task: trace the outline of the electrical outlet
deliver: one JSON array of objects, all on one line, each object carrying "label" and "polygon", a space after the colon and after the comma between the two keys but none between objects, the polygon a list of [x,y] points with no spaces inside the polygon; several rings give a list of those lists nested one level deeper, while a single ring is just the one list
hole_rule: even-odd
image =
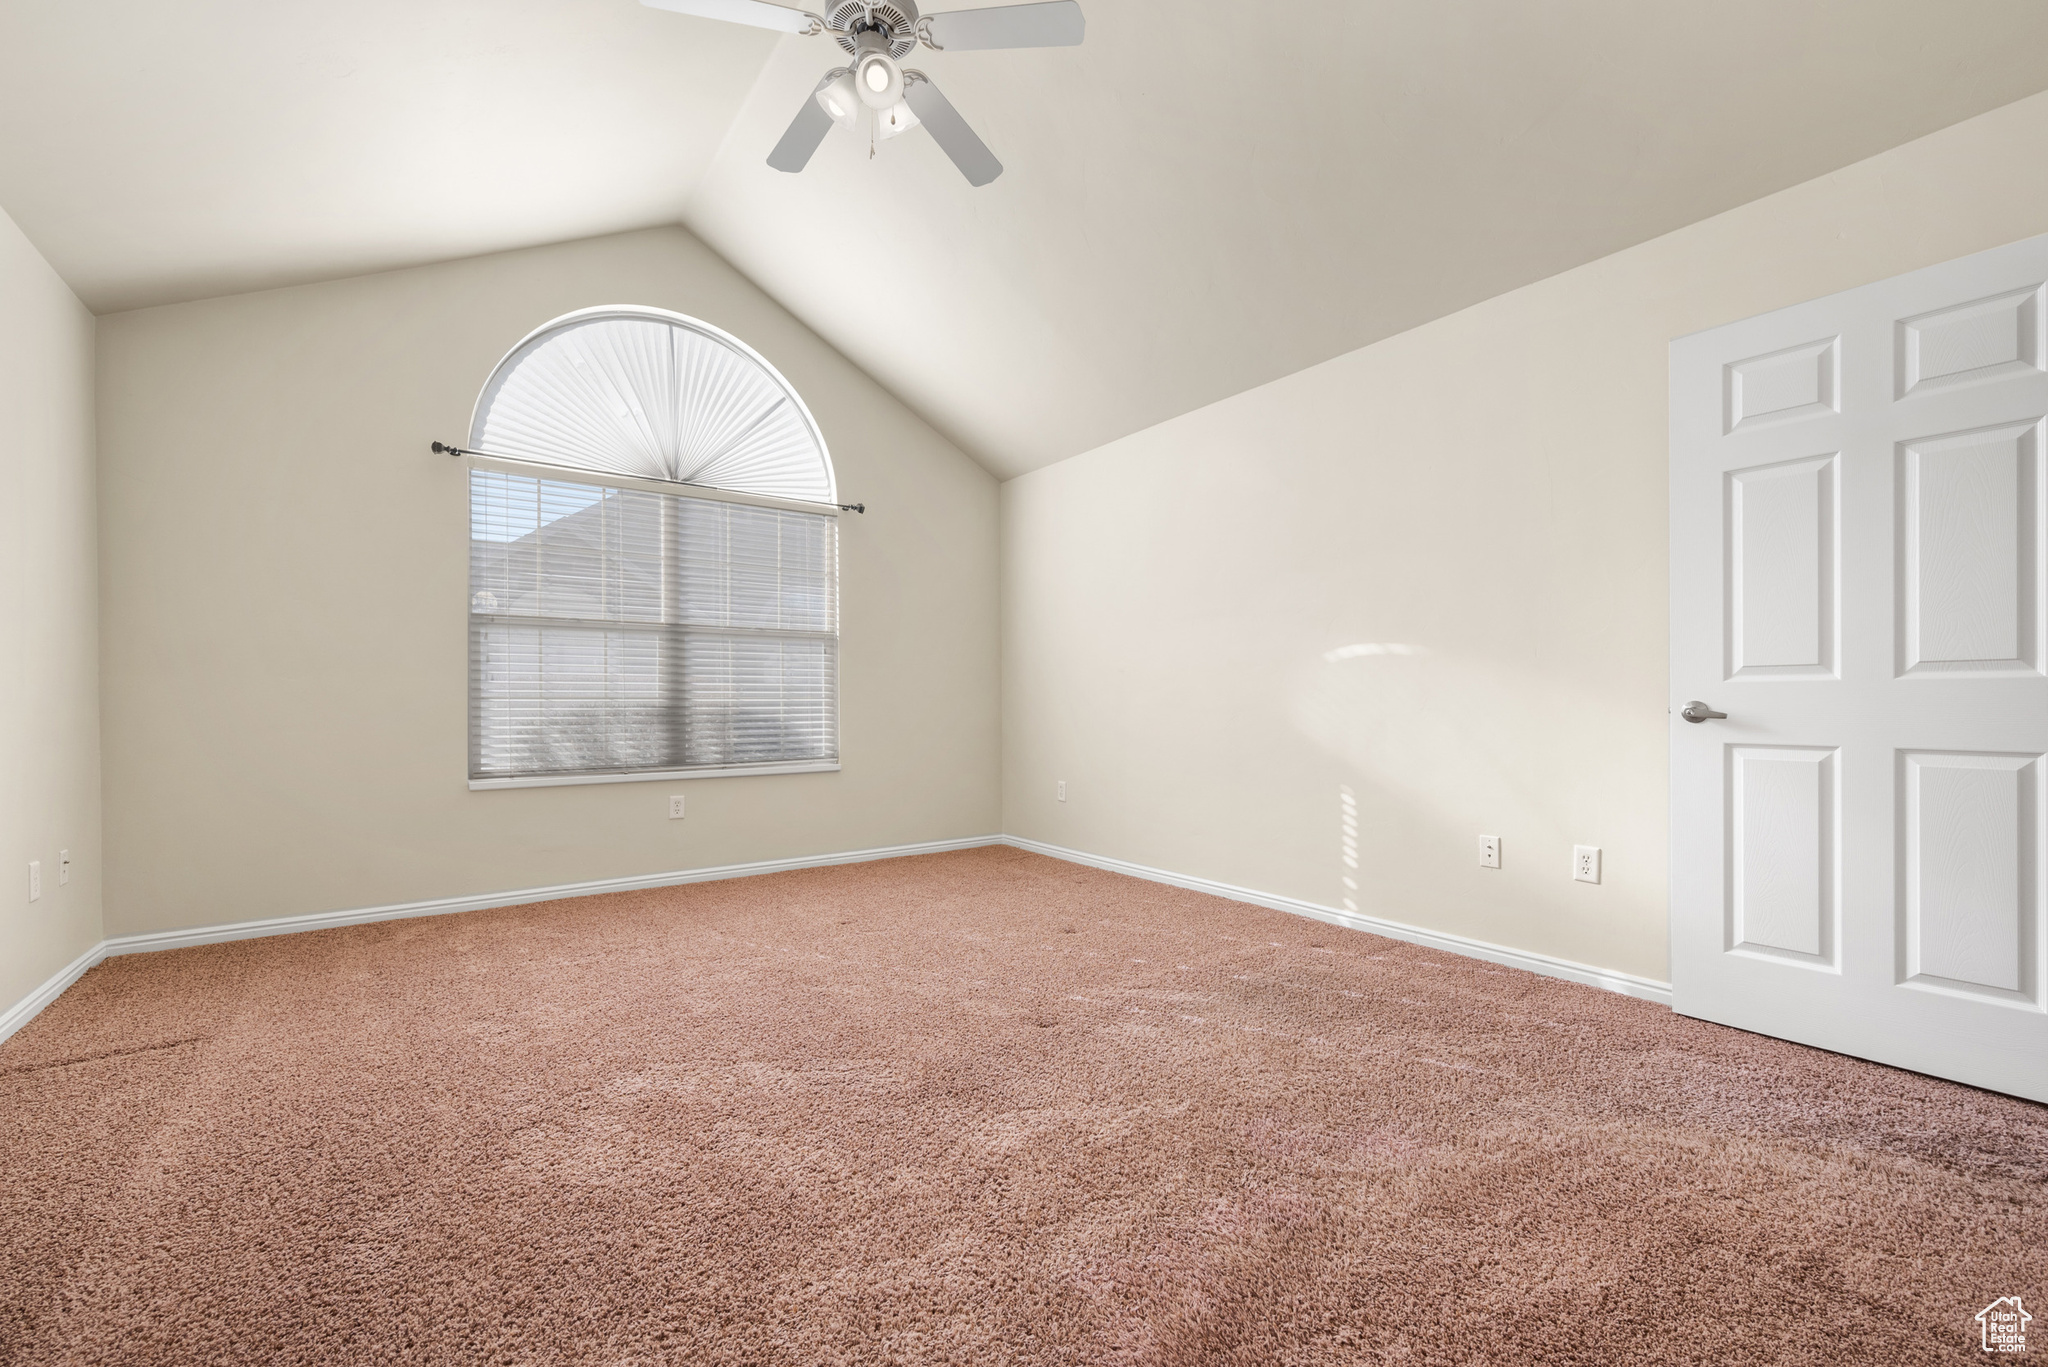
[{"label": "electrical outlet", "polygon": [[1480,835],[1478,839],[1479,847],[1479,864],[1483,867],[1496,869],[1501,868],[1500,837],[1491,835]]},{"label": "electrical outlet", "polygon": [[28,901],[33,902],[38,901],[42,894],[42,874],[40,861],[30,861],[28,867],[29,872],[28,887]]},{"label": "electrical outlet", "polygon": [[68,850],[60,850],[59,886],[68,885],[71,874],[71,860]]},{"label": "electrical outlet", "polygon": [[668,814],[671,820],[684,819],[686,814],[686,801],[684,795],[670,795]]},{"label": "electrical outlet", "polygon": [[1057,782],[1056,789],[1056,800],[1060,802],[1067,801],[1066,782],[1062,780]]},{"label": "electrical outlet", "polygon": [[1573,868],[1572,876],[1574,880],[1597,884],[1601,881],[1601,851],[1599,847],[1579,845],[1574,847]]}]

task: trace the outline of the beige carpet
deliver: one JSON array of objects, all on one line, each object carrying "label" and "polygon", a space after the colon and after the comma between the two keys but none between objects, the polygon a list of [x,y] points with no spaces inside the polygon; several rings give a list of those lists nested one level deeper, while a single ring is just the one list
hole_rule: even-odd
[{"label": "beige carpet", "polygon": [[1980,1361],[1972,1315],[2000,1295],[2025,1296],[2048,1357],[2048,1108],[1683,1019],[1650,1004],[1000,848],[127,957],[99,966],[0,1052],[0,1359],[12,1363],[1911,1363]]}]

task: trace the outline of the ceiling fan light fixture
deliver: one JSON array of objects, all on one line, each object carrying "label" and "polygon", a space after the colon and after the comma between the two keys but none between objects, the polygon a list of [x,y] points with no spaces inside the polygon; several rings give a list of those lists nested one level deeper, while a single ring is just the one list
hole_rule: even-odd
[{"label": "ceiling fan light fixture", "polygon": [[815,98],[822,109],[841,127],[853,128],[858,120],[862,101],[856,90],[853,73],[844,71],[817,91]]},{"label": "ceiling fan light fixture", "polygon": [[856,86],[859,98],[870,107],[880,111],[889,109],[902,101],[903,81],[901,70],[887,54],[878,53],[864,56],[856,66]]},{"label": "ceiling fan light fixture", "polygon": [[879,113],[886,111],[903,100],[903,74],[890,52],[890,34],[880,29],[867,29],[857,35],[853,71],[855,88],[861,101]]},{"label": "ceiling fan light fixture", "polygon": [[919,120],[906,101],[878,113],[877,130],[880,137],[885,140],[919,126]]}]

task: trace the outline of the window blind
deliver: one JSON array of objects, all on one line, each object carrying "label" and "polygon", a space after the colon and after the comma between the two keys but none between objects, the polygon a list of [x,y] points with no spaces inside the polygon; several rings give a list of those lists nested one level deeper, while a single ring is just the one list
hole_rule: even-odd
[{"label": "window blind", "polygon": [[471,778],[491,779],[724,769],[837,761],[837,529],[834,517],[534,476],[471,470]]}]

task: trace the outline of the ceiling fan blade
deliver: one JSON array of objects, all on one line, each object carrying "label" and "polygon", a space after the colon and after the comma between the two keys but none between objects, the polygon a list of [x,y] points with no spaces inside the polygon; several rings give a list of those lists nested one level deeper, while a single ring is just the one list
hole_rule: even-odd
[{"label": "ceiling fan blade", "polygon": [[1023,48],[1078,45],[1084,41],[1085,21],[1077,0],[1049,0],[1045,3],[1033,3],[937,13],[926,17],[922,26],[934,48],[945,51],[1008,48]]},{"label": "ceiling fan blade", "polygon": [[833,120],[815,98],[844,68],[827,73],[807,98],[784,134],[768,156],[767,163],[771,168],[788,173],[802,172],[833,124]]},{"label": "ceiling fan blade", "polygon": [[644,6],[692,16],[726,21],[794,33],[812,32],[817,20],[809,13],[761,0],[641,0]]},{"label": "ceiling fan blade", "polygon": [[929,78],[917,73],[915,78],[906,82],[904,97],[912,111],[971,184],[977,187],[990,183],[1002,173],[1003,167]]}]

